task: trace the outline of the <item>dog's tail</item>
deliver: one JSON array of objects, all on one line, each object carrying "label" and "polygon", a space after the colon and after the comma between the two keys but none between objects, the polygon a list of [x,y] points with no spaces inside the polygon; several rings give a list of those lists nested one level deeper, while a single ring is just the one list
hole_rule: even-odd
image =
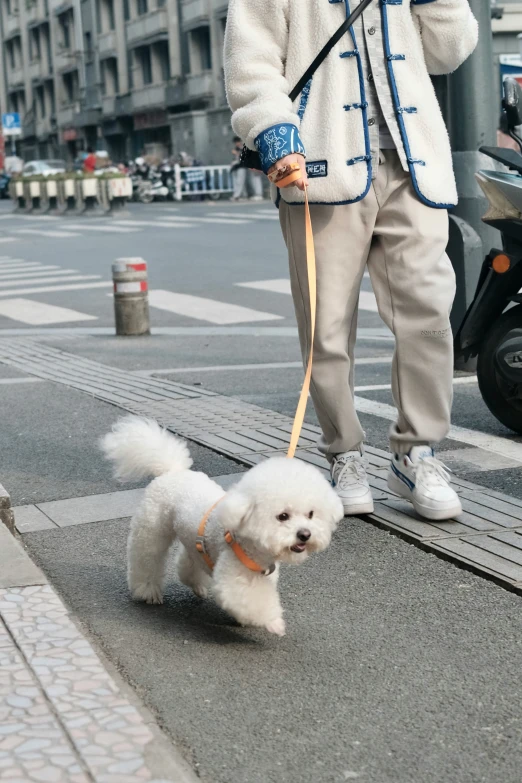
[{"label": "dog's tail", "polygon": [[192,463],[187,444],[164,429],[154,420],[129,416],[119,420],[113,427],[112,431],[101,439],[100,446],[106,457],[114,463],[114,476],[122,481],[135,480],[151,477],[157,477],[167,472],[189,470]]}]

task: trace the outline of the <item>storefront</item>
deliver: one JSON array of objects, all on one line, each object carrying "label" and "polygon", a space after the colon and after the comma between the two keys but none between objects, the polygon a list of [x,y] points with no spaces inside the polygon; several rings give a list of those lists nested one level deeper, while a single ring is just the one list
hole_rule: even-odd
[{"label": "storefront", "polygon": [[170,128],[167,111],[163,110],[158,110],[147,113],[135,114],[133,118],[132,151],[133,157],[140,155],[152,155],[160,159],[163,159],[171,154],[172,149]]}]

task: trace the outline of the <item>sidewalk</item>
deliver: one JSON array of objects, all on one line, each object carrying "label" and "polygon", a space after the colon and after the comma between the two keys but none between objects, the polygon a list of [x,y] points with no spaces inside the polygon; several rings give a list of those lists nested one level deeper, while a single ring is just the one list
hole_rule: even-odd
[{"label": "sidewalk", "polygon": [[152,720],[138,709],[123,683],[117,683],[91,645],[72,621],[64,604],[6,527],[0,526],[0,780],[15,783],[38,781],[54,783],[153,783],[174,783],[195,781],[188,767],[167,744]]},{"label": "sidewalk", "polygon": [[[42,416],[36,432],[24,431],[24,455],[35,449],[50,456],[49,482],[56,481],[63,465],[70,465],[70,474],[58,493],[34,488],[14,508],[15,522],[24,546],[39,567],[23,583],[21,567],[16,564],[14,584],[1,583],[0,612],[7,628],[1,639],[34,684],[59,746],[68,749],[67,765],[79,764],[78,780],[113,782],[202,780],[211,783],[342,783],[348,779],[371,783],[519,783],[521,762],[518,683],[521,664],[519,595],[498,587],[497,581],[517,592],[522,584],[521,538],[522,502],[456,478],[466,512],[459,521],[434,526],[419,520],[384,485],[385,452],[369,449],[370,472],[378,507],[372,519],[344,520],[329,550],[298,569],[283,569],[281,591],[289,633],[284,639],[274,639],[258,629],[240,629],[210,601],[200,601],[176,581],[170,563],[164,606],[152,607],[131,603],[125,585],[125,550],[129,519],[143,488],[120,489],[91,470],[88,449],[117,417],[128,410],[150,414],[192,440],[196,466],[228,485],[249,465],[283,450],[288,436],[290,417],[195,387],[147,377],[81,357],[81,345],[74,354],[26,339],[2,341],[0,360],[46,382],[22,386],[35,408],[51,410],[50,421]],[[57,769],[27,772],[27,762],[44,763],[42,758],[28,758],[20,780],[75,780]],[[0,782],[5,769],[27,738],[8,735],[0,751]],[[320,465],[314,446],[316,429],[308,423],[301,440],[299,456]],[[118,725],[110,712],[115,704],[135,717],[136,725]],[[57,441],[53,398],[67,424]],[[69,692],[78,665],[78,683],[90,682],[87,692]],[[22,725],[30,707],[18,701],[16,721]],[[129,749],[125,737],[132,727],[141,743]],[[73,639],[74,657],[64,648],[63,635]],[[86,422],[72,431],[78,410]],[[88,676],[76,649],[85,650]],[[53,461],[62,447],[62,462]],[[86,495],[84,486],[98,487]]]}]

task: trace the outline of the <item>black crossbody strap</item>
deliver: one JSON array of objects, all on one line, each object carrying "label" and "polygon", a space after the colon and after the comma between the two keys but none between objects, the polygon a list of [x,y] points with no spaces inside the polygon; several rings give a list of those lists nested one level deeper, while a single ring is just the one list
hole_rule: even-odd
[{"label": "black crossbody strap", "polygon": [[373,0],[361,0],[360,4],[356,8],[338,29],[316,57],[312,63],[292,90],[289,95],[290,99],[294,101],[333,48],[370,4]]}]

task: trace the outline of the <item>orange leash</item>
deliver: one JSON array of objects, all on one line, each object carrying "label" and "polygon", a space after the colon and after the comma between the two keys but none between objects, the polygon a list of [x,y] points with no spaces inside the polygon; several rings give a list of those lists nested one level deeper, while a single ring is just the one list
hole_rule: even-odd
[{"label": "orange leash", "polygon": [[[311,220],[307,190],[305,188],[305,234],[310,310],[310,347],[305,376],[293,423],[287,457],[294,458],[304,420],[311,381],[316,320],[316,302],[317,294],[316,271],[316,262]],[[275,566],[264,569],[247,555],[229,531],[225,531],[225,540],[242,563],[251,570],[266,575],[273,573]],[[205,530],[209,517],[222,498],[220,498],[205,514],[199,525],[196,543],[196,549],[201,554],[210,570],[214,569],[214,563],[206,551],[205,542]],[[277,186],[287,186],[301,177],[300,164],[292,164],[289,174],[277,182]]]}]

